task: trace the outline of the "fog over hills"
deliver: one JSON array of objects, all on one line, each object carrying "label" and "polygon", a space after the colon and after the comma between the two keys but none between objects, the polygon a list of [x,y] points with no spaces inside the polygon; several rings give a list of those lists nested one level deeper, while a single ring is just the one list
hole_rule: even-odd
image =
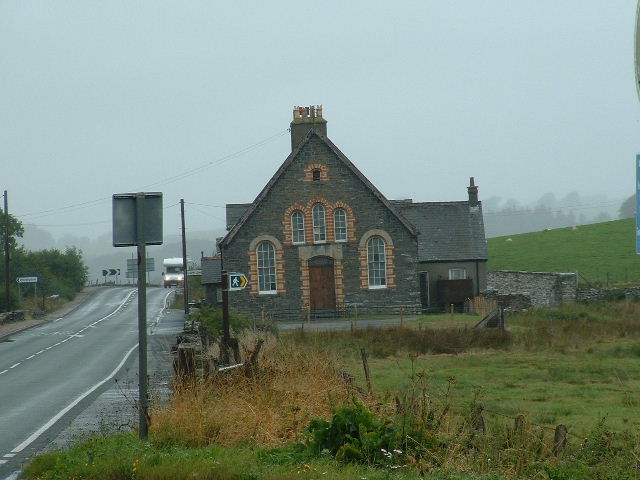
[{"label": "fog over hills", "polygon": [[[483,200],[483,208],[486,234],[487,238],[561,227],[601,222],[619,218],[620,208],[626,197],[612,198],[601,195],[581,195],[575,192],[571,192],[560,198],[552,193],[545,193],[536,201],[528,205],[511,198],[505,199],[495,196]],[[89,269],[89,279],[92,283],[105,281],[102,275],[102,269],[121,269],[121,276],[118,280],[123,283],[128,282],[125,275],[127,258],[134,258],[136,251],[135,247],[116,248],[112,246],[111,233],[102,234],[94,238],[65,234],[57,238],[45,229],[25,224],[25,233],[20,243],[27,249],[33,251],[55,248],[62,250],[68,247],[74,246],[82,250],[85,262]],[[180,257],[182,251],[180,234],[165,235],[164,245],[147,247],[147,256],[155,260],[155,272],[150,274],[150,281],[156,283],[160,281],[163,258]],[[187,256],[198,262],[202,254],[206,256],[214,255],[216,238],[224,236],[225,231],[188,231],[187,240]],[[107,281],[115,281],[116,277],[106,276]]]},{"label": "fog over hills", "polygon": [[[127,258],[135,258],[136,252],[136,247],[113,247],[111,234],[104,234],[94,239],[69,235],[65,235],[56,240],[50,232],[37,227],[25,225],[25,232],[23,238],[19,240],[25,248],[33,251],[56,248],[63,251],[68,247],[74,246],[82,250],[84,259],[89,271],[89,281],[101,283],[106,279],[102,275],[102,269],[121,269],[121,275],[118,281],[123,284],[128,281],[125,274],[127,267]],[[182,257],[182,247],[180,235],[169,235],[164,238],[164,245],[147,247],[147,257],[154,259],[155,272],[150,273],[149,278],[152,283],[159,283],[162,270],[162,258]],[[214,254],[216,237],[224,236],[224,232],[209,231],[187,232],[187,257],[199,262],[201,255],[209,256]],[[116,277],[107,276],[106,281],[116,281]]]}]

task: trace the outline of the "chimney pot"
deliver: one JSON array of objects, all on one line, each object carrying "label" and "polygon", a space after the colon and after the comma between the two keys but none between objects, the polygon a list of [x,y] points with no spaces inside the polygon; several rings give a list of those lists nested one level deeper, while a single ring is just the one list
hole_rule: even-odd
[{"label": "chimney pot", "polygon": [[470,206],[476,206],[479,204],[478,195],[478,188],[475,184],[475,180],[474,177],[470,177],[470,184],[468,188],[468,194],[469,202]]},{"label": "chimney pot", "polygon": [[292,151],[296,149],[311,130],[323,136],[327,136],[327,123],[322,114],[323,110],[322,105],[314,105],[305,107],[299,106],[293,108],[293,120],[290,125]]}]

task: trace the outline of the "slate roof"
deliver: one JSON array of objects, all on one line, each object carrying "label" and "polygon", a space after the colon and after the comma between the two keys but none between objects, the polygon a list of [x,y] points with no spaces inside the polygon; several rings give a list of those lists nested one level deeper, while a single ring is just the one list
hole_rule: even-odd
[{"label": "slate roof", "polygon": [[201,283],[204,284],[221,284],[222,282],[221,278],[222,266],[222,262],[221,257],[201,257],[201,268],[202,272]]},{"label": "slate roof", "polygon": [[[312,129],[308,133],[305,138],[289,155],[253,202],[249,206],[235,224],[229,227],[228,208],[227,211],[227,228],[231,230],[224,238],[221,243],[221,246],[230,242],[278,180],[283,173],[293,162],[304,145],[309,142],[314,135],[321,139],[334,153],[365,185],[371,192],[375,196],[381,201],[412,235],[416,234],[415,230],[412,224],[396,210],[389,200],[375,187],[339,149],[335,144],[325,136]],[[234,214],[239,210],[239,206],[244,204],[231,204],[232,207],[238,207],[238,210],[231,209]]]},{"label": "slate roof", "polygon": [[470,205],[468,201],[413,203],[409,200],[392,201],[394,206],[406,219],[414,225],[418,233],[418,261],[445,261],[488,260],[481,205]]},{"label": "slate roof", "polygon": [[250,203],[245,203],[241,204],[226,204],[226,227],[227,231],[231,230],[233,227],[239,220],[252,204]]}]

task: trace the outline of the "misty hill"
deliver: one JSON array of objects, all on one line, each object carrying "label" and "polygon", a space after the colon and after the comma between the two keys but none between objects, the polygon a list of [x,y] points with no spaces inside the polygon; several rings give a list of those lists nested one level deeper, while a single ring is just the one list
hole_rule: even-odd
[{"label": "misty hill", "polygon": [[[135,258],[136,252],[136,247],[126,247],[116,248],[112,246],[112,234],[104,234],[94,239],[67,235],[56,241],[48,231],[33,226],[25,225],[25,233],[20,242],[26,249],[33,251],[56,248],[62,251],[71,246],[75,246],[82,251],[84,261],[89,270],[89,282],[103,282],[102,269],[121,269],[121,275],[120,281],[126,283],[125,273],[127,268],[126,263],[127,258]],[[162,270],[162,258],[182,257],[182,248],[180,235],[165,235],[163,246],[148,246],[147,251],[147,257],[154,258],[155,272],[150,274],[150,282],[159,283]],[[198,262],[202,254],[209,256],[215,253],[215,239],[225,234],[221,231],[187,232],[187,256]],[[115,277],[107,277],[107,281],[115,281]]]},{"label": "misty hill", "polygon": [[516,270],[562,272],[579,272],[581,281],[606,283],[608,273],[610,283],[630,281],[640,281],[640,260],[635,252],[635,219],[624,219],[614,221],[492,238],[488,240],[489,262],[489,270]]},{"label": "misty hill", "polygon": [[576,192],[571,192],[562,197],[557,197],[552,193],[546,193],[530,204],[523,204],[514,199],[505,199],[495,196],[482,200],[486,236],[489,238],[499,236],[553,229],[569,226],[599,223],[618,218],[626,218],[620,215],[623,199],[612,199],[602,195],[581,195]]}]

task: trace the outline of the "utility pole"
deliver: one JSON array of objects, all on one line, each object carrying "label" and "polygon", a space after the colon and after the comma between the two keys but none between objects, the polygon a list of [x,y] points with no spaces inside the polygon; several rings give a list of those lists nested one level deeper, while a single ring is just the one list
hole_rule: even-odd
[{"label": "utility pole", "polygon": [[185,226],[184,203],[184,199],[180,199],[181,213],[182,242],[183,271],[184,273],[183,289],[184,299],[184,309],[185,315],[189,315],[189,298],[188,275],[188,269],[186,249],[186,237]]},{"label": "utility pole", "polygon": [[8,200],[8,194],[6,190],[5,190],[3,195],[4,199],[4,215],[5,219],[4,252],[5,278],[5,312],[9,312],[11,309],[10,289],[9,256],[9,223]]}]

